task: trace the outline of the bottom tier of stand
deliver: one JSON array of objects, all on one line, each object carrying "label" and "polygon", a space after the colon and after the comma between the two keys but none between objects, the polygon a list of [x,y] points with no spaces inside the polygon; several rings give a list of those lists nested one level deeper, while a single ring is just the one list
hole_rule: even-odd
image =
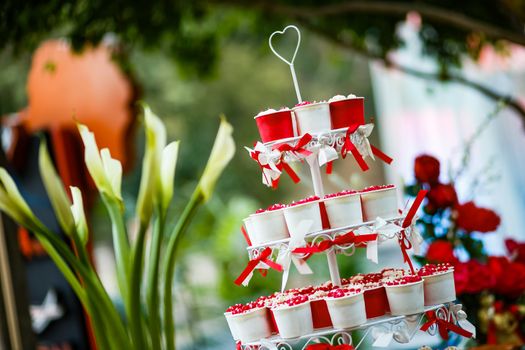
[{"label": "bottom tier of stand", "polygon": [[[341,345],[345,344],[352,345],[354,349],[358,349],[364,342],[367,337],[371,337],[374,342],[372,346],[386,348],[394,341],[400,343],[409,343],[426,322],[430,324],[424,330],[432,335],[436,335],[440,322],[429,322],[428,312],[449,324],[457,325],[461,319],[456,314],[461,311],[461,306],[450,303],[425,307],[424,312],[412,315],[398,316],[386,315],[368,319],[367,322],[358,326],[344,329],[336,329],[329,327],[315,330],[311,333],[290,339],[284,339],[276,335],[253,342],[245,343],[237,343],[241,348],[247,350],[285,350],[300,349],[305,350],[311,346],[315,348],[315,344]],[[362,331],[357,334],[351,335],[356,331]],[[356,341],[357,336],[361,338]]]}]

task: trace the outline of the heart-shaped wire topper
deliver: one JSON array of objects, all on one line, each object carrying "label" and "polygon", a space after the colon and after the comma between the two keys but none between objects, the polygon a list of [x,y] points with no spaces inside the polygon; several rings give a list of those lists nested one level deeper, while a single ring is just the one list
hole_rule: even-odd
[{"label": "heart-shaped wire topper", "polygon": [[[301,34],[299,29],[294,25],[288,25],[282,30],[273,32],[269,38],[269,45],[272,52],[280,59],[284,62],[289,65],[297,98],[298,99],[298,103],[302,103],[302,98],[300,92],[296,76],[294,66],[294,62],[300,45],[301,39]],[[294,53],[290,61],[289,61],[279,54],[275,49],[272,43],[273,37],[278,34],[283,36],[288,29],[296,30],[297,36],[297,41]]]},{"label": "heart-shaped wire topper", "polygon": [[[269,44],[270,48],[275,55],[284,62],[291,66],[292,65],[294,64],[294,61],[301,43],[301,34],[298,28],[294,25],[288,25],[281,31],[277,31],[273,32],[269,38]],[[291,61],[289,61],[279,54],[274,47],[272,43],[272,40],[275,35],[284,35],[288,29],[292,29],[296,31],[297,33],[297,41],[295,50],[293,55]]]}]

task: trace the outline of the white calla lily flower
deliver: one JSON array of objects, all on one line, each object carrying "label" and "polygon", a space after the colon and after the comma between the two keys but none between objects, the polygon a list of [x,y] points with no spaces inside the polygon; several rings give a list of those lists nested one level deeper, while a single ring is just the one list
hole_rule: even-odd
[{"label": "white calla lily flower", "polygon": [[122,166],[119,160],[111,158],[110,151],[106,148],[100,151],[97,145],[94,134],[85,125],[79,124],[78,127],[81,137],[85,147],[85,151],[84,156],[86,165],[91,176],[96,186],[99,191],[116,199],[122,202],[121,191]]},{"label": "white calla lily flower", "polygon": [[146,147],[142,167],[141,181],[140,186],[136,209],[137,215],[143,223],[147,223],[151,217],[155,201],[159,200],[163,197],[159,178],[161,169],[163,151],[166,144],[166,129],[161,119],[153,113],[147,105],[143,104],[144,112],[145,129],[146,137]]},{"label": "white calla lily flower", "polygon": [[221,122],[209,159],[200,180],[199,185],[205,201],[209,200],[219,176],[233,157],[235,152],[235,144],[232,135],[233,129],[232,125],[228,123],[224,116],[221,116]]},{"label": "white calla lily flower", "polygon": [[178,157],[179,141],[174,141],[169,144],[163,149],[160,167],[160,186],[162,190],[162,196],[161,194],[162,201],[161,205],[163,210],[166,211],[170,203],[173,196],[174,188],[174,181],[176,165]]},{"label": "white calla lily flower", "polygon": [[87,244],[88,238],[88,230],[87,223],[85,215],[83,203],[82,194],[79,188],[72,186],[70,188],[73,200],[73,203],[70,207],[71,212],[73,217],[76,230],[82,244]]},{"label": "white calla lily flower", "polygon": [[66,192],[63,184],[53,164],[47,148],[46,142],[42,140],[39,150],[39,163],[40,173],[49,198],[52,205],[58,221],[63,230],[67,235],[72,236],[75,225],[70,209],[71,204]]}]

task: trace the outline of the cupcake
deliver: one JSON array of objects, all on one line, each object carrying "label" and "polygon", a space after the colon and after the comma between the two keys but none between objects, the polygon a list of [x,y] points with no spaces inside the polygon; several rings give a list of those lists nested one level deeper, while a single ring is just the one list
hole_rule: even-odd
[{"label": "cupcake", "polygon": [[294,126],[295,122],[293,118],[292,111],[288,108],[283,108],[277,111],[273,109],[269,109],[258,114],[255,117],[256,122],[262,142],[267,142],[294,137],[296,134]]},{"label": "cupcake", "polygon": [[268,312],[267,308],[259,303],[250,303],[245,305],[236,305],[226,310],[225,316],[231,331],[234,339],[239,340],[244,343],[256,341],[271,336],[272,332],[268,316]]},{"label": "cupcake", "polygon": [[363,214],[363,220],[366,222],[375,220],[378,216],[384,219],[388,219],[399,216],[397,202],[397,196],[396,187],[393,185],[385,185],[383,186],[374,186],[366,188],[360,191],[361,202]]},{"label": "cupcake", "polygon": [[321,102],[313,103],[305,101],[295,106],[293,109],[297,123],[298,131],[299,135],[303,135],[307,133],[313,134],[325,132],[331,130],[330,111],[329,104],[326,102]]},{"label": "cupcake", "polygon": [[336,95],[329,100],[329,105],[332,128],[337,129],[349,127],[355,125],[360,125],[364,124],[364,98],[351,94],[346,97],[342,95]]},{"label": "cupcake", "polygon": [[424,282],[424,302],[425,306],[436,305],[454,301],[456,298],[454,278],[454,270],[453,266],[447,263],[434,265],[432,264],[428,264],[424,266],[418,271],[418,275],[422,277]]},{"label": "cupcake", "polygon": [[323,201],[325,206],[328,218],[331,228],[336,228],[349,226],[358,224],[363,222],[360,194],[356,191],[350,190],[346,190],[336,193],[326,195]]},{"label": "cupcake", "polygon": [[244,219],[247,233],[253,245],[258,245],[270,242],[288,238],[290,237],[284,216],[284,209],[286,206],[282,204],[275,204],[265,209],[259,209],[255,214],[251,214],[248,218]]},{"label": "cupcake", "polygon": [[417,275],[410,275],[401,277],[384,283],[390,308],[391,314],[395,316],[402,315],[408,315],[424,312],[424,296],[423,281],[421,277]]},{"label": "cupcake", "polygon": [[363,290],[360,288],[339,288],[330,291],[325,299],[328,307],[329,312],[334,328],[343,329],[357,326],[366,323],[367,318],[366,314],[364,296]]},{"label": "cupcake", "polygon": [[311,220],[312,224],[307,232],[316,232],[323,229],[320,207],[319,202],[320,198],[316,196],[312,196],[293,203],[284,209],[284,215],[289,232],[293,235],[300,223],[305,220]]},{"label": "cupcake", "polygon": [[313,323],[309,297],[305,295],[297,295],[289,298],[274,305],[271,311],[272,311],[274,317],[281,337],[285,339],[299,337],[313,332]]}]

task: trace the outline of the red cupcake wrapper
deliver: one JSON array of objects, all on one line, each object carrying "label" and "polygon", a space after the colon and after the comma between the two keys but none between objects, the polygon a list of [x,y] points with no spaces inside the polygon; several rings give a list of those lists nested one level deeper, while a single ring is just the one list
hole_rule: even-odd
[{"label": "red cupcake wrapper", "polygon": [[263,142],[268,142],[280,139],[294,137],[294,132],[292,116],[291,110],[285,110],[259,116],[255,118],[259,133]]}]

